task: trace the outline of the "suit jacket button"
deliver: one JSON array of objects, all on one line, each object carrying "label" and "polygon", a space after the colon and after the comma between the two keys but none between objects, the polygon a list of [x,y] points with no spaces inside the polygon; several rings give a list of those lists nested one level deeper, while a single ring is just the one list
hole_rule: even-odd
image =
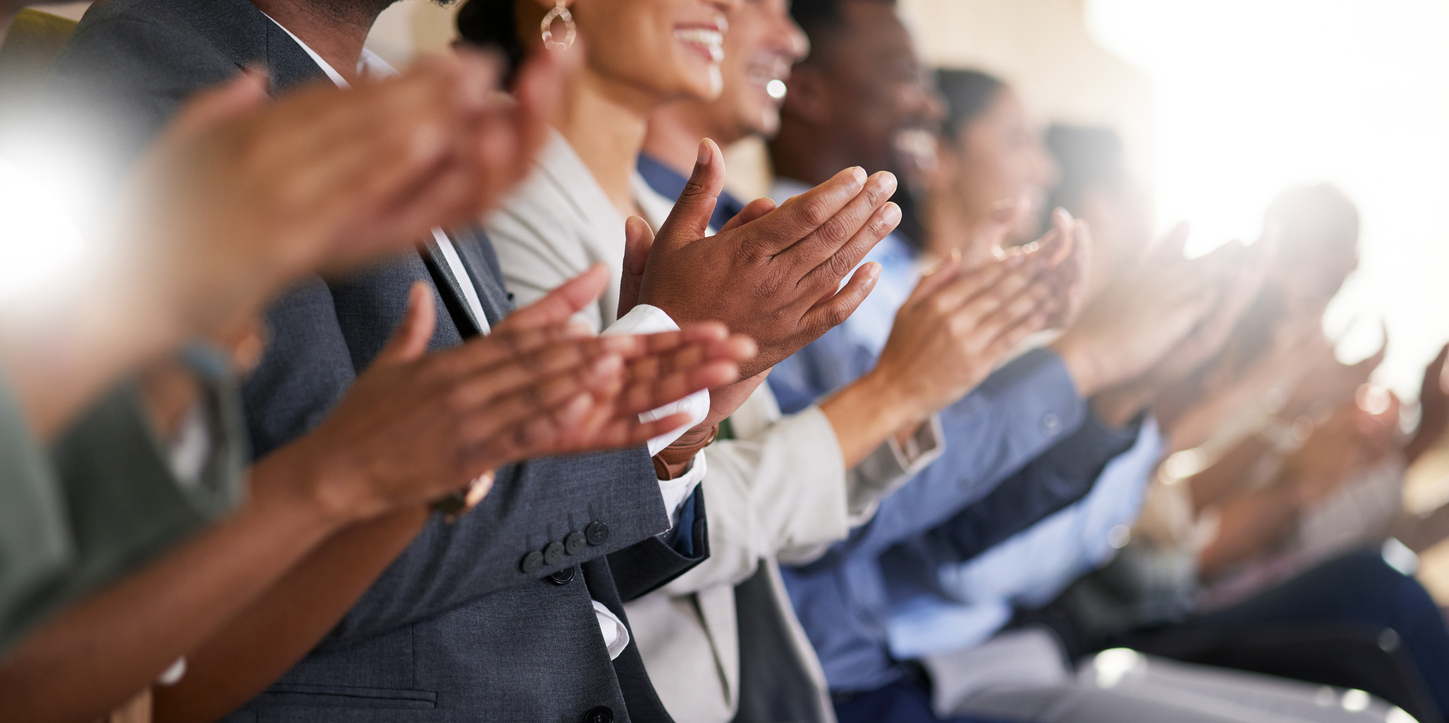
[{"label": "suit jacket button", "polygon": [[582,723],[613,723],[615,719],[613,711],[609,708],[605,706],[598,706],[588,711],[585,715]]},{"label": "suit jacket button", "polygon": [[567,535],[564,542],[566,553],[570,555],[575,555],[579,554],[585,549],[586,543],[586,537],[584,533],[578,531],[574,531]]},{"label": "suit jacket button", "polygon": [[596,546],[604,544],[609,538],[609,529],[606,524],[600,521],[595,521],[588,524],[585,529],[585,533],[588,544]]},{"label": "suit jacket button", "polygon": [[531,574],[535,572],[544,565],[544,555],[536,551],[526,553],[521,562],[521,568],[524,573]]},{"label": "suit jacket button", "polygon": [[570,567],[550,575],[545,578],[548,582],[558,586],[563,586],[568,584],[575,578],[577,569],[576,567]]},{"label": "suit jacket button", "polygon": [[543,561],[546,565],[551,566],[555,565],[563,560],[565,549],[563,543],[555,541],[548,544],[543,551]]}]

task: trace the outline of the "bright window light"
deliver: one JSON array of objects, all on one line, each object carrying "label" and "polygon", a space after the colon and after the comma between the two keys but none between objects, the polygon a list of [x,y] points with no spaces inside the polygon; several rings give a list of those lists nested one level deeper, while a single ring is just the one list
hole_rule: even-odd
[{"label": "bright window light", "polygon": [[42,185],[13,165],[0,158],[0,306],[7,306],[60,284],[65,274],[79,266],[85,247],[68,214],[54,197],[42,190]]},{"label": "bright window light", "polygon": [[1427,0],[1088,0],[1088,27],[1100,43],[1153,78],[1155,102],[1155,194],[1158,222],[1164,226],[1184,217],[1195,223],[1197,242],[1212,245],[1234,238],[1255,239],[1267,204],[1280,189],[1298,182],[1330,181],[1342,187],[1358,202],[1363,219],[1360,269],[1330,310],[1329,329],[1354,328],[1339,350],[1345,360],[1368,355],[1379,341],[1376,320],[1385,319],[1390,335],[1389,355],[1377,378],[1401,394],[1416,393],[1423,366],[1449,337],[1449,226],[1439,217],[1449,196],[1449,42],[1449,2]]}]

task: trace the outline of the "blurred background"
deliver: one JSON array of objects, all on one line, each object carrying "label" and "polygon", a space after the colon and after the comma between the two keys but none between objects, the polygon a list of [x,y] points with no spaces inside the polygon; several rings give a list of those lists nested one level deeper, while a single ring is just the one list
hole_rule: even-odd
[{"label": "blurred background", "polygon": [[[1449,336],[1449,227],[1439,216],[1449,195],[1449,42],[1449,2],[1440,0],[1008,0],[900,0],[915,21],[929,61],[939,66],[983,68],[1014,83],[1042,124],[1057,122],[1110,126],[1124,137],[1130,168],[1149,196],[1159,232],[1184,218],[1194,225],[1193,250],[1199,253],[1231,239],[1256,240],[1264,211],[1276,192],[1293,183],[1327,181],[1340,186],[1357,202],[1362,214],[1361,265],[1330,308],[1325,325],[1345,363],[1371,355],[1388,336],[1387,358],[1374,377],[1411,403],[1425,366]],[[398,65],[417,54],[443,50],[453,38],[451,11],[428,0],[403,0],[386,12],[370,40],[371,49]],[[1427,455],[1410,471],[1406,502],[1426,509],[1449,501],[1449,455],[1441,450]],[[759,147],[731,148],[731,184],[743,194],[761,194],[769,176]],[[1449,602],[1449,546],[1441,545],[1426,558],[1422,576],[1441,602]],[[60,6],[58,13],[78,18],[89,3]]]}]

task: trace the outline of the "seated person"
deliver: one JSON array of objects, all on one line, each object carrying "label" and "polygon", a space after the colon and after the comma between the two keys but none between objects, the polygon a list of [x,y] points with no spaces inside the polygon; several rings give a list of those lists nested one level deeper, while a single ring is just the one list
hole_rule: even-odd
[{"label": "seated person", "polygon": [[[602,289],[602,270],[593,270],[540,304],[494,324],[492,335],[441,353],[425,353],[438,322],[435,295],[425,284],[402,283],[403,326],[390,340],[384,335],[376,359],[307,440],[281,450],[255,465],[249,500],[241,510],[181,549],[110,585],[34,633],[5,662],[0,674],[6,718],[37,720],[93,718],[154,679],[183,654],[190,674],[161,694],[161,715],[215,717],[235,707],[312,647],[428,518],[428,501],[466,486],[470,494],[449,515],[455,517],[491,490],[494,468],[535,455],[633,446],[688,419],[672,413],[642,425],[634,415],[697,388],[731,381],[750,345],[715,328],[650,337],[580,338],[567,319]],[[49,384],[48,374],[88,384],[89,365],[59,366],[74,339],[100,322],[106,351],[121,359],[155,354],[171,335],[214,334],[253,313],[280,287],[317,270],[346,271],[380,256],[415,255],[415,241],[433,227],[474,217],[507,185],[487,186],[519,174],[543,138],[541,118],[550,105],[537,95],[509,106],[462,102],[493,81],[493,67],[477,58],[433,61],[398,79],[369,81],[343,95],[334,87],[296,89],[272,111],[257,77],[237,78],[184,113],[132,186],[120,240],[97,257],[115,278],[85,288],[111,293],[72,326],[48,329],[46,367],[25,354],[7,355],[7,376]],[[115,456],[79,455],[69,445],[58,453],[107,492],[105,516],[118,517],[115,500],[145,504]],[[107,31],[144,29],[104,14],[131,12],[118,3],[91,14],[92,39],[104,46]],[[125,444],[112,428],[81,423],[81,445]],[[61,60],[73,82],[96,47],[76,42]],[[544,91],[561,80],[546,64],[528,74],[527,88]],[[137,311],[159,312],[141,318],[159,329],[105,323]],[[84,537],[107,557],[116,552],[108,538]],[[364,544],[381,529],[396,546]],[[154,445],[143,434],[135,444],[143,451]],[[223,78],[235,75],[236,64],[226,61]],[[71,511],[93,517],[102,513],[88,507]],[[492,144],[507,152],[476,154]]]}]

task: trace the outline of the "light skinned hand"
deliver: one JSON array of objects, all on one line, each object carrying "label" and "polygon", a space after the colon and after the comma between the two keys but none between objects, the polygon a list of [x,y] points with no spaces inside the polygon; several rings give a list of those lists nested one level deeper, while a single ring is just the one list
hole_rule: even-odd
[{"label": "light skinned hand", "polygon": [[1154,254],[1150,259],[1124,276],[1088,303],[1079,320],[1051,345],[1062,357],[1081,395],[1088,397],[1133,382],[1157,366],[1210,314],[1219,295],[1211,259],[1185,260],[1180,249],[1186,238],[1172,238],[1169,251]]},{"label": "light skinned hand", "polygon": [[972,270],[964,270],[959,256],[953,254],[922,279],[896,315],[892,330],[872,375],[880,376],[914,409],[910,421],[918,421],[961,398],[988,376],[1002,358],[1034,332],[1044,329],[1051,315],[1053,291],[1044,281],[1050,276],[1052,257],[1037,250],[1008,256]]}]

